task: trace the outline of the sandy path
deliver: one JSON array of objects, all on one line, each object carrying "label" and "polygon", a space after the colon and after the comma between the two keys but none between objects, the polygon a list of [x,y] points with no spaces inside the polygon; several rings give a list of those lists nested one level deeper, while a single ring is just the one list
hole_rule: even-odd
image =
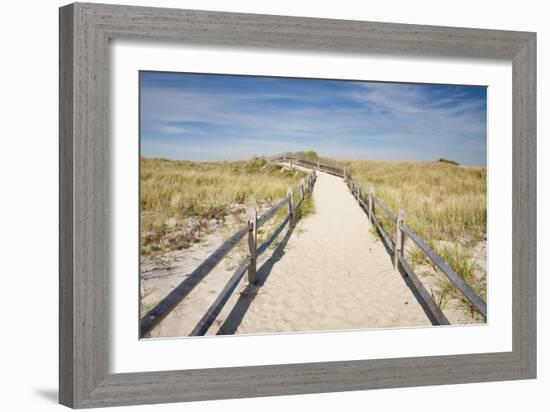
[{"label": "sandy path", "polygon": [[266,262],[259,269],[260,287],[242,287],[236,303],[223,311],[219,333],[233,333],[244,334],[270,332],[325,330],[431,325],[428,318],[399,273],[393,270],[390,256],[380,241],[371,233],[368,220],[340,178],[320,172],[314,191],[315,212],[298,223],[293,231]]}]

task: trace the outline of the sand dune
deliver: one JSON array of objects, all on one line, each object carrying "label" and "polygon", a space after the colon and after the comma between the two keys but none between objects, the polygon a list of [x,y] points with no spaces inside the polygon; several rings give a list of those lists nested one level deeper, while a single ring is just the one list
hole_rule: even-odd
[{"label": "sand dune", "polygon": [[[371,233],[369,222],[341,179],[324,173],[319,173],[314,192],[315,212],[298,222],[296,226],[282,235],[277,247],[265,254],[258,264],[259,285],[249,287],[245,276],[207,334],[245,334],[302,331],[313,331],[430,325],[428,318],[399,273],[393,269],[391,258],[381,242]],[[152,331],[151,337],[187,336],[225,284],[231,273],[231,265],[224,264],[218,267]],[[180,269],[191,269],[188,261],[182,259],[160,277],[158,270],[145,274],[147,289],[153,291],[145,300],[150,303],[160,300],[167,289],[176,285],[184,278]],[[198,255],[203,256],[219,242],[214,240],[205,245]]]}]

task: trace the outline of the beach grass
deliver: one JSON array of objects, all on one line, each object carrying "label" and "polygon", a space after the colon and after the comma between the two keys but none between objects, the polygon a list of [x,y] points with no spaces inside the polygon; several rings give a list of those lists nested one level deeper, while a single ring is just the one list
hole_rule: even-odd
[{"label": "beach grass", "polygon": [[[482,299],[486,301],[487,297],[487,273],[476,274],[476,265],[475,260],[470,251],[466,248],[457,243],[437,248],[437,253],[449,264],[458,275],[464,279],[467,284],[471,286]],[[470,319],[479,321],[483,320],[474,307],[460,291],[450,282],[445,278],[439,277],[436,281],[436,289],[432,290],[432,295],[441,308],[445,308],[452,305],[469,315]]]},{"label": "beach grass", "polygon": [[141,251],[142,257],[154,258],[171,251],[182,250],[199,241],[211,228],[214,223],[225,223],[233,217],[241,216],[247,205],[254,205],[259,209],[269,207],[286,196],[288,187],[298,187],[301,179],[308,175],[303,171],[293,170],[270,163],[264,159],[256,157],[246,161],[199,162],[170,160],[157,158],[140,158]]},{"label": "beach grass", "polygon": [[[350,161],[346,162],[357,184],[361,184],[366,198],[371,187],[374,188],[375,195],[389,209],[395,214],[399,208],[406,212],[405,224],[423,238],[451,267],[458,275],[463,277],[482,298],[486,299],[486,274],[477,264],[470,250],[480,243],[486,241],[487,233],[487,186],[486,167],[465,167],[453,162],[441,159],[435,162],[426,162]],[[437,302],[443,307],[451,305],[459,306],[476,317],[475,311],[472,306],[444,276],[439,276],[434,294]],[[421,250],[410,242],[407,248],[408,256],[414,266],[431,264]],[[378,206],[377,215],[383,228],[393,240],[395,232],[395,224]]]},{"label": "beach grass", "polygon": [[411,162],[351,161],[350,166],[352,175],[358,183],[362,184],[364,192],[368,193],[370,187],[374,188],[376,196],[395,214],[400,208],[406,211],[406,224],[426,240],[454,240],[459,239],[464,242],[485,240],[487,223],[486,178],[486,169],[481,167],[463,167],[444,162],[421,163]]}]

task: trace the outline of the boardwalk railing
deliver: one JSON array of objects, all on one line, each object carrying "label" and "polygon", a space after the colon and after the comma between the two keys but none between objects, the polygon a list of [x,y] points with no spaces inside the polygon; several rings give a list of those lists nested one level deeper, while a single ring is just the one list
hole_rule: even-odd
[{"label": "boardwalk railing", "polygon": [[[183,281],[145,315],[140,319],[140,333],[143,338],[186,297],[240,241],[247,237],[248,255],[240,264],[222,291],[192,331],[190,336],[200,336],[206,333],[241,280],[245,273],[248,273],[248,282],[256,285],[256,269],[257,259],[274,241],[288,223],[292,227],[296,220],[296,213],[303,204],[306,194],[313,191],[317,175],[314,169],[306,179],[302,179],[299,189],[300,193],[298,201],[295,203],[294,191],[290,186],[285,197],[258,218],[255,207],[249,207],[247,213],[247,225],[236,232],[216,250]],[[286,206],[288,210],[287,216],[262,245],[257,246],[257,230],[274,217],[276,213]]]},{"label": "boardwalk railing", "polygon": [[[349,167],[343,167],[325,164],[310,160],[296,157],[289,154],[273,156],[272,161],[296,164],[308,168],[325,171],[329,168],[331,174],[342,177],[353,195],[371,222],[375,227],[392,255],[395,270],[401,265],[411,284],[419,295],[432,322],[441,325],[451,324],[417,276],[405,257],[404,250],[407,237],[413,241],[435,266],[439,268],[448,279],[464,296],[481,316],[486,320],[487,316],[487,306],[485,301],[434,251],[428,245],[423,239],[405,224],[406,211],[399,209],[395,215],[375,194],[375,190],[371,186],[367,194],[361,184],[357,183],[351,174]],[[384,228],[376,214],[377,207],[386,214],[396,227],[394,242]]]},{"label": "boardwalk railing", "polygon": [[343,168],[339,165],[335,163],[331,164],[325,161],[315,160],[309,159],[305,157],[301,157],[289,154],[284,153],[277,155],[267,158],[267,159],[273,162],[280,163],[289,163],[291,168],[295,165],[305,167],[310,169],[322,171],[336,176],[343,177]]}]

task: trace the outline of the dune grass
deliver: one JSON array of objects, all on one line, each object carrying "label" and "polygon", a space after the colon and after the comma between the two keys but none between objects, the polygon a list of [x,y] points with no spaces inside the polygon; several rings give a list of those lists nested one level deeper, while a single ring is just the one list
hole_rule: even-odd
[{"label": "dune grass", "polygon": [[[465,279],[482,298],[486,299],[486,273],[481,273],[470,251],[478,243],[486,240],[487,226],[486,169],[481,167],[463,167],[452,161],[441,161],[428,163],[410,162],[355,161],[346,162],[356,182],[362,185],[366,198],[370,187],[374,187],[375,195],[395,214],[400,208],[406,211],[406,224],[422,238],[452,267],[454,271]],[[476,317],[472,306],[446,278],[439,276],[436,290],[431,292],[442,308],[452,304],[472,313],[472,318]],[[409,242],[408,255],[414,266],[430,264],[424,253]],[[395,225],[378,206],[377,215],[384,229],[393,240],[395,232]]]},{"label": "dune grass", "polygon": [[295,215],[296,222],[315,212],[315,206],[312,195],[311,193],[306,193],[304,197],[304,200],[300,207],[296,211],[296,217]]},{"label": "dune grass", "polygon": [[140,182],[141,222],[141,257],[159,257],[167,252],[184,249],[201,239],[214,223],[222,223],[232,216],[242,215],[245,205],[255,205],[259,208],[270,206],[286,196],[288,186],[297,187],[302,179],[308,175],[304,172],[288,169],[268,162],[260,158],[256,158],[246,161],[197,162],[172,160],[153,158],[141,158]]},{"label": "dune grass", "polygon": [[[457,243],[451,245],[438,248],[437,252],[453,269],[461,277],[473,288],[482,299],[486,301],[487,297],[487,277],[486,273],[476,274],[476,263],[470,251]],[[432,290],[432,296],[441,308],[445,308],[451,304],[460,309],[469,315],[470,319],[482,321],[482,317],[478,313],[475,308],[455,286],[445,278],[439,277],[436,281],[436,289]]]},{"label": "dune grass", "polygon": [[362,184],[366,193],[372,185],[375,190],[375,194],[394,214],[400,207],[407,212],[406,224],[426,240],[459,240],[463,242],[483,240],[486,236],[487,213],[486,196],[486,168],[463,167],[444,162],[426,163],[404,162],[350,161],[351,173],[357,182]]}]

